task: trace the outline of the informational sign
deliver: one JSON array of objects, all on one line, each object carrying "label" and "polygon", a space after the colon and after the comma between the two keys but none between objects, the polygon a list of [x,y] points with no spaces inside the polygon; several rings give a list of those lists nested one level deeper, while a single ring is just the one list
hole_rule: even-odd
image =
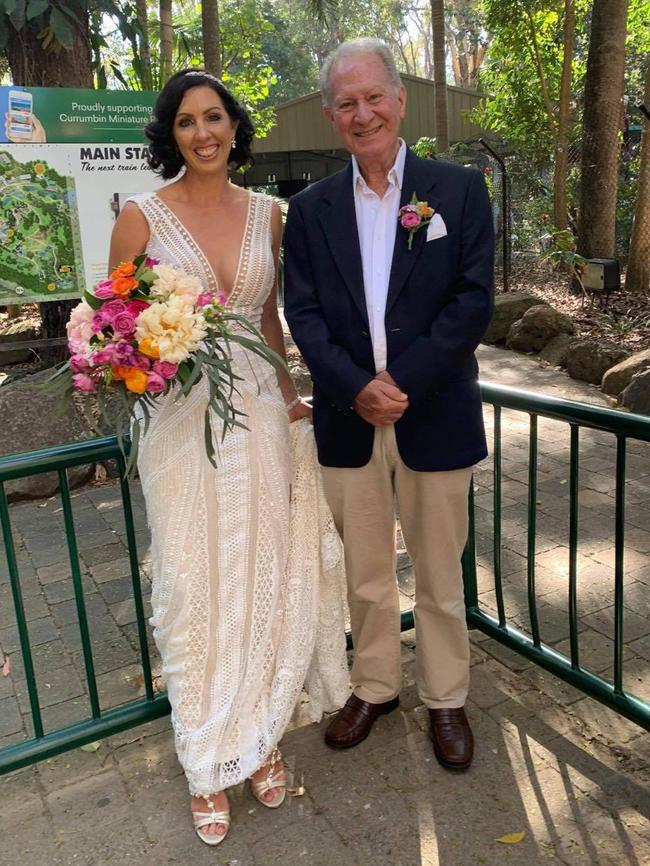
[{"label": "informational sign", "polygon": [[110,237],[117,213],[128,196],[158,188],[162,181],[148,168],[144,132],[156,95],[152,93],[5,87],[0,88],[0,112],[4,111],[4,124],[0,116],[0,301],[1,305],[79,297],[86,287],[106,277]]},{"label": "informational sign", "polygon": [[0,87],[0,131],[0,141],[19,143],[35,142],[62,143],[127,143],[143,141],[143,129],[150,120],[157,93],[146,92],[17,87]]}]

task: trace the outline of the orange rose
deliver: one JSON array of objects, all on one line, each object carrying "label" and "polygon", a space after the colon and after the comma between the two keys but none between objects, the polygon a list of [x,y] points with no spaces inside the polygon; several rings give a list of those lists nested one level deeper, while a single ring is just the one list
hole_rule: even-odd
[{"label": "orange rose", "polygon": [[427,205],[421,205],[418,210],[419,210],[421,216],[425,218],[430,218],[434,212],[433,208],[432,208]]},{"label": "orange rose", "polygon": [[130,391],[137,394],[142,394],[146,390],[148,379],[147,373],[137,368],[130,368],[128,374],[124,378],[126,388]]},{"label": "orange rose", "polygon": [[135,265],[131,262],[126,262],[119,265],[111,274],[111,279],[117,279],[123,277],[130,277],[134,275],[136,271]]},{"label": "orange rose", "polygon": [[144,337],[138,344],[139,351],[144,355],[155,360],[160,359],[160,353],[156,341],[150,337]]},{"label": "orange rose", "polygon": [[124,366],[117,366],[112,368],[112,374],[114,379],[122,381],[125,380],[130,373],[132,368]]},{"label": "orange rose", "polygon": [[138,286],[138,281],[127,275],[126,277],[118,277],[113,279],[112,287],[115,295],[123,299],[127,298],[130,294],[132,290]]}]

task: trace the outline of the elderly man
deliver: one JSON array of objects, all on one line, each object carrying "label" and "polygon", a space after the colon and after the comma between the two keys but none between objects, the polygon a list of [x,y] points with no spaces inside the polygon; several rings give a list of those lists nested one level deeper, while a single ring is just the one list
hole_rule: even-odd
[{"label": "elderly man", "polygon": [[479,171],[414,156],[399,137],[407,97],[388,48],[378,40],[360,39],[340,45],[326,61],[320,74],[324,113],[353,157],[346,170],[318,182],[291,199],[285,235],[285,314],[314,381],[314,424],[326,495],[344,544],[355,658],[352,670],[353,695],[327,728],[326,743],[335,749],[355,746],[368,735],[376,718],[398,707],[401,681],[399,600],[395,576],[395,499],[398,506],[402,532],[415,569],[416,681],[421,700],[429,708],[435,756],[443,766],[458,770],[470,766],[474,740],[464,711],[469,679],[469,651],[460,560],[467,536],[467,499],[473,465],[487,455],[475,350],[489,322],[493,301],[493,239],[491,210],[485,183]]}]

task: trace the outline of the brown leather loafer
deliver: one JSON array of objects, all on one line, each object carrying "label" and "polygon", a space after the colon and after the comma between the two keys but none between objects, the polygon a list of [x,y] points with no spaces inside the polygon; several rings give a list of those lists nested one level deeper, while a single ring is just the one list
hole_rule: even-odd
[{"label": "brown leather loafer", "polygon": [[376,719],[380,716],[390,713],[399,706],[399,697],[383,703],[375,704],[359,699],[352,694],[343,707],[329,725],[325,734],[325,743],[332,748],[342,749],[352,747],[360,743],[368,736]]},{"label": "brown leather loafer", "polygon": [[463,770],[469,767],[473,758],[474,744],[472,732],[463,707],[451,708],[429,709],[429,713],[431,725],[431,734],[435,755],[439,763],[445,768]]}]

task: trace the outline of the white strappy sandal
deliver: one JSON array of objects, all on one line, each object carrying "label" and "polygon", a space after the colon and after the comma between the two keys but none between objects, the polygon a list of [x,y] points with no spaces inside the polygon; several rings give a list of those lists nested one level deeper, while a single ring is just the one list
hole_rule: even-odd
[{"label": "white strappy sandal", "polygon": [[[259,781],[250,778],[252,794],[263,806],[273,809],[278,808],[284,803],[286,797],[288,780],[286,774],[286,768],[283,766],[274,771],[276,764],[282,760],[282,756],[279,750],[275,749],[269,758],[262,766],[268,766],[268,771],[266,777]],[[278,789],[283,788],[281,795],[270,801],[263,800],[263,795],[269,791]],[[283,773],[284,778],[277,778]]]},{"label": "white strappy sandal", "polygon": [[[231,824],[230,810],[224,811],[215,811],[213,801],[208,797],[202,797],[206,802],[211,811],[210,812],[192,811],[192,818],[195,831],[201,841],[210,846],[215,846],[221,843],[227,836]],[[202,828],[212,824],[223,824],[227,828],[223,834],[207,834]]]}]

